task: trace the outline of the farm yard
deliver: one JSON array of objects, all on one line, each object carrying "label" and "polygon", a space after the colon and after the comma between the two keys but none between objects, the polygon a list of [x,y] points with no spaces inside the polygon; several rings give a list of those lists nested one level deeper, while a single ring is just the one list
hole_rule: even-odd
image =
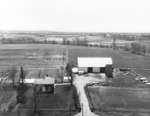
[{"label": "farm yard", "polygon": [[[74,87],[69,85],[58,85],[60,86],[56,86],[54,94],[50,94],[40,93],[38,90],[36,94],[37,106],[37,111],[39,111],[42,116],[47,116],[49,113],[52,116],[67,116],[74,115],[80,111],[79,101],[78,100],[77,93]],[[27,100],[26,104],[22,105],[19,107],[18,111],[20,114],[20,116],[33,116],[34,106],[34,98],[33,96],[34,92],[32,88],[30,88],[26,94],[28,101]]]},{"label": "farm yard", "polygon": [[[150,81],[150,70],[142,70],[145,69],[150,69],[150,56],[142,56],[133,54],[120,50],[114,50],[110,48],[102,48],[74,46],[61,45],[41,44],[2,44],[0,47],[0,68],[1,72],[5,72],[5,73],[13,67],[16,67],[17,71],[16,76],[17,78],[19,74],[19,69],[21,65],[25,69],[26,78],[43,78],[47,74],[52,77],[56,78],[56,83],[61,83],[62,81],[63,72],[60,71],[62,67],[64,71],[64,68],[67,62],[72,62],[77,66],[77,57],[112,57],[114,64],[114,68],[135,68],[136,73],[145,76]],[[97,110],[93,113],[95,113],[106,116],[105,114],[112,114],[110,113],[116,114],[116,112],[111,110],[121,110],[117,108],[120,107],[125,113],[128,107],[133,111],[135,110],[134,107],[135,105],[139,112],[144,110],[140,106],[139,103],[144,108],[146,109],[143,114],[138,113],[134,112],[133,113],[128,112],[125,114],[140,116],[145,116],[148,110],[147,110],[150,106],[148,104],[150,100],[149,96],[150,96],[149,86],[145,85],[139,81],[135,81],[134,76],[129,74],[126,79],[121,76],[115,77],[113,81],[106,83],[110,87],[102,86],[88,87],[89,95],[93,98],[90,100],[90,104],[94,104],[94,106]],[[58,108],[66,108],[63,114],[63,110],[62,112],[56,112],[59,114],[53,114],[59,116],[60,114],[66,116],[70,114],[65,111],[69,109],[69,104],[73,104],[77,101],[73,99],[74,95],[73,94],[73,88],[67,87],[56,87],[56,93],[52,96],[50,95],[48,99],[45,95],[41,95],[40,99],[44,101],[44,103],[53,103],[48,105],[51,109]],[[32,106],[33,100],[26,105],[22,106],[22,109],[29,106]],[[109,112],[99,112],[99,108],[101,111],[105,110],[100,108],[104,106]],[[117,87],[123,86],[124,82],[125,83],[124,87],[128,87],[127,89],[123,88],[117,89]],[[71,109],[75,109],[75,113],[78,113],[73,105],[71,105]],[[3,78],[8,75],[2,74],[4,75],[0,75],[2,79]],[[101,100],[105,102],[101,104]],[[118,116],[121,115],[119,111]],[[40,101],[39,104],[43,105]],[[8,97],[7,99],[13,99]],[[33,91],[30,89],[32,94]],[[146,104],[145,107],[143,104]],[[106,105],[108,102],[108,106]],[[137,103],[138,100],[139,104]],[[146,96],[143,95],[146,94]],[[140,96],[139,97],[134,96]],[[114,107],[114,109],[111,108]],[[42,114],[45,115],[47,114]]]},{"label": "farm yard", "polygon": [[[33,73],[35,72],[35,76],[37,74],[39,73],[39,69],[43,70],[47,69],[51,69],[49,74],[53,76],[54,76],[59,72],[60,66],[64,66],[67,60],[69,60],[69,62],[74,62],[74,64],[77,64],[77,57],[112,57],[114,63],[114,67],[136,68],[136,72],[139,73],[144,76],[149,77],[150,73],[150,71],[148,70],[142,70],[145,69],[150,69],[150,57],[148,56],[143,56],[132,54],[131,53],[119,50],[113,50],[109,48],[100,48],[75,46],[71,46],[44,44],[14,44],[16,45],[10,44],[2,44],[0,47],[0,69],[3,70],[7,69],[14,66],[18,67],[23,66],[27,71],[29,75],[26,77],[30,77],[30,75],[34,75]],[[66,52],[67,49],[68,51],[68,57],[67,59],[65,58]]]},{"label": "farm yard", "polygon": [[142,77],[136,73],[132,71],[128,71],[126,72],[121,72],[115,75],[114,78],[109,80],[105,82],[105,86],[106,85],[113,87],[127,87],[138,88],[136,87],[149,88],[150,86],[150,85],[145,83],[145,80],[149,80],[147,78],[143,77]]},{"label": "farm yard", "polygon": [[[59,83],[62,82],[62,75],[60,74],[64,73],[60,71],[61,67],[63,67],[65,63],[65,54],[63,48],[66,48],[64,47],[59,48],[55,47],[48,46],[34,45],[18,45],[20,46],[14,45],[1,45],[0,48],[0,84],[1,90],[0,88],[1,93],[0,98],[0,111],[2,111],[1,114],[4,111],[9,111],[10,108],[8,107],[15,107],[16,103],[16,91],[11,85],[11,89],[10,86],[10,84],[12,80],[12,76],[15,77],[15,82],[18,82],[19,80],[20,66],[22,66],[25,73],[25,77],[28,78],[42,78],[46,75],[48,74],[50,76],[55,78],[55,81]],[[13,69],[15,71],[13,75],[8,74],[11,73],[9,72],[13,73]],[[9,115],[9,113],[6,113],[6,115]],[[15,105],[13,106],[10,105]],[[1,115],[3,115],[6,116],[3,114]]]},{"label": "farm yard", "polygon": [[[115,50],[108,48],[95,48],[79,47],[72,47],[68,46],[69,54],[69,59],[70,63],[71,61],[75,63],[73,64],[77,64],[77,57],[112,57],[114,63],[114,67],[117,68],[132,68],[138,73],[146,77],[150,80],[150,57],[148,56],[144,56],[132,54],[128,52],[120,50]],[[148,69],[149,70],[144,70],[144,69]]]},{"label": "farm yard", "polygon": [[127,67],[143,69],[144,68],[150,68],[150,57],[146,56],[143,56],[132,54],[131,53],[120,50],[114,50],[110,48],[98,48],[76,47],[72,47],[68,46],[69,54],[69,60],[72,61],[78,61],[76,60],[78,56],[83,57],[112,57],[112,58],[114,62],[114,66],[117,67]]}]

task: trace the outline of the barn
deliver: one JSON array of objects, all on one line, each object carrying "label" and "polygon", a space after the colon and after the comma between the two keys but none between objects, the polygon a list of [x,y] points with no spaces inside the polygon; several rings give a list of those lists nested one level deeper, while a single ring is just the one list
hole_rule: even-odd
[{"label": "barn", "polygon": [[106,71],[106,67],[112,67],[113,63],[112,58],[110,57],[78,57],[77,61],[78,65],[78,69],[88,73],[105,73]]}]

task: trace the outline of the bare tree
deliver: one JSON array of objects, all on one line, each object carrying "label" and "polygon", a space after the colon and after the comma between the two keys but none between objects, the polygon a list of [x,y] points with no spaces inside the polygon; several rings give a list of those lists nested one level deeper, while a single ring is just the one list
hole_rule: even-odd
[{"label": "bare tree", "polygon": [[131,45],[132,49],[132,53],[139,54],[144,54],[145,56],[146,50],[146,46],[139,43],[132,43]]}]

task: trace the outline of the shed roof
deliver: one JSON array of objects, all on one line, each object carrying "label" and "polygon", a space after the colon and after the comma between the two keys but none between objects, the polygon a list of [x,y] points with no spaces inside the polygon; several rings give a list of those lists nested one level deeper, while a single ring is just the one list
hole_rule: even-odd
[{"label": "shed roof", "polygon": [[110,65],[114,64],[113,63],[112,58],[110,57],[78,57],[78,67],[104,67],[109,64]]},{"label": "shed roof", "polygon": [[40,85],[45,84],[54,84],[55,83],[55,79],[52,77],[47,77],[43,78],[37,78],[25,79],[25,83],[39,84],[42,84]]}]

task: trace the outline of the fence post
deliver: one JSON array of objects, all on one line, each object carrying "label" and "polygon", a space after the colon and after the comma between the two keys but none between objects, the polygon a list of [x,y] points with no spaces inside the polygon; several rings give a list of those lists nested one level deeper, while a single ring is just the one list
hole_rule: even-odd
[{"label": "fence post", "polygon": [[17,116],[20,116],[20,112],[18,108],[17,112]]},{"label": "fence post", "polygon": [[84,114],[83,103],[81,105],[82,116],[84,116]]},{"label": "fence post", "polygon": [[71,116],[71,104],[69,104],[69,116]]}]

